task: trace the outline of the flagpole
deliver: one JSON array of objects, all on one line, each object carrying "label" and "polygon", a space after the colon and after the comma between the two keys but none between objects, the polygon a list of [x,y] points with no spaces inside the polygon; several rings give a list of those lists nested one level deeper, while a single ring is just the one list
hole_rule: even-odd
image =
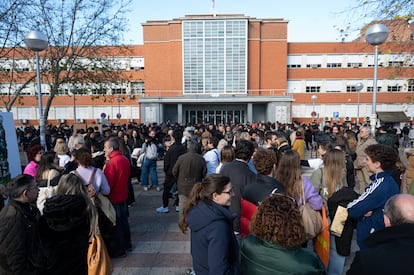
[{"label": "flagpole", "polygon": [[215,6],[215,0],[212,0],[212,5],[213,17],[217,16],[216,15]]}]

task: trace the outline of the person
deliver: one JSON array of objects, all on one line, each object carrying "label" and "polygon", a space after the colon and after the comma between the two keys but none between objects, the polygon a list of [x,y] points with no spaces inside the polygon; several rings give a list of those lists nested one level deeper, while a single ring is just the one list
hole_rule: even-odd
[{"label": "person", "polygon": [[370,128],[366,126],[360,128],[359,137],[356,149],[356,158],[354,162],[354,166],[359,184],[359,189],[357,192],[361,194],[365,191],[366,186],[370,183],[370,173],[365,165],[365,149],[369,146],[373,144],[377,144],[377,141],[372,137]]},{"label": "person", "polygon": [[35,206],[39,190],[37,184],[31,175],[23,174],[17,176],[8,182],[6,186],[6,191],[9,198],[8,204],[1,210],[0,215],[0,274],[38,274],[42,267],[40,245],[38,225],[38,221],[40,214],[38,210]]},{"label": "person", "polygon": [[109,195],[110,189],[107,179],[102,170],[93,166],[93,161],[92,156],[89,150],[85,148],[80,148],[74,152],[74,156],[79,165],[77,169],[75,170],[77,175],[82,178],[85,184],[87,184],[92,174],[94,173],[93,181],[92,182],[95,192],[99,192],[105,195]]},{"label": "person", "polygon": [[[141,169],[141,184],[146,192],[153,186],[156,187],[156,191],[160,191],[160,187],[158,185],[158,178],[156,169],[157,167],[158,149],[155,140],[155,130],[151,130],[148,135],[143,144],[141,152],[145,154]],[[151,185],[148,184],[148,179],[149,175],[151,178]]]},{"label": "person", "polygon": [[[410,187],[413,183],[414,179],[414,148],[405,148],[404,151],[407,161],[406,176],[406,187],[407,193],[410,189]],[[414,196],[414,193],[410,193],[413,194]]]},{"label": "person", "polygon": [[217,147],[219,140],[214,136],[207,138],[206,151],[203,156],[206,162],[207,170],[207,175],[211,174],[216,172],[216,170],[220,163],[220,153]]},{"label": "person", "polygon": [[220,151],[220,163],[215,172],[218,173],[219,173],[223,164],[227,162],[233,162],[231,161],[235,160],[235,150],[233,146],[231,145],[225,145]]},{"label": "person", "polygon": [[248,164],[253,154],[254,150],[254,146],[252,142],[247,140],[241,140],[236,144],[235,153],[236,158],[233,162],[224,163],[220,171],[220,174],[229,177],[233,187],[234,196],[232,196],[232,200],[230,208],[232,212],[236,213],[237,217],[233,220],[234,233],[240,242],[241,236],[241,228],[240,224],[241,210],[241,201],[242,195],[246,186],[254,181],[256,176],[249,168]]},{"label": "person", "polygon": [[273,177],[277,167],[277,160],[276,153],[272,150],[260,148],[253,156],[253,162],[258,172],[254,181],[248,184],[245,188],[242,197],[242,211],[240,220],[241,226],[241,236],[243,237],[249,233],[248,227],[251,220],[262,200],[266,198],[275,192],[284,193],[283,185]]},{"label": "person", "polygon": [[333,149],[333,146],[331,142],[329,141],[321,141],[323,142],[317,144],[317,155],[318,153],[320,157],[318,158],[314,158],[306,160],[301,160],[301,165],[304,166],[309,167],[315,170],[319,168],[323,167],[323,161],[322,159],[325,153],[328,151]]},{"label": "person", "polygon": [[[324,167],[314,170],[310,178],[316,190],[318,190],[324,202],[324,205],[328,207],[327,213],[330,218],[330,222],[332,221],[339,204],[346,201],[346,204],[358,197],[353,188],[347,189],[342,188],[347,186],[345,173],[346,159],[345,153],[340,150],[334,149],[325,153],[323,157]],[[328,274],[337,274],[342,275],[346,258],[344,254],[348,253],[338,253],[336,243],[341,242],[339,245],[347,245],[346,249],[350,250],[352,236],[347,236],[343,233],[340,240],[332,234],[330,236],[330,250],[329,261],[327,270]],[[342,198],[334,205],[332,205],[331,201],[340,196]],[[349,238],[347,243],[344,238]],[[351,231],[353,231],[352,223],[351,225]]]},{"label": "person", "polygon": [[325,274],[325,268],[316,254],[312,251],[300,246],[306,241],[306,237],[301,214],[294,198],[278,193],[277,193],[263,200],[250,224],[250,234],[245,237],[242,241],[241,248],[241,270],[243,274],[256,275],[279,274]]},{"label": "person", "polygon": [[23,174],[31,175],[32,177],[36,177],[37,171],[39,167],[39,163],[44,152],[43,146],[39,145],[34,145],[27,150],[27,157],[29,162],[24,169]]},{"label": "person", "polygon": [[348,204],[347,209],[349,216],[357,220],[357,242],[361,250],[366,248],[364,241],[370,234],[380,229],[384,228],[383,214],[382,210],[386,201],[392,196],[399,193],[399,189],[397,184],[390,174],[386,171],[397,161],[398,156],[394,149],[381,144],[372,144],[365,149],[366,158],[364,162],[367,172],[373,173],[370,177],[371,182],[363,193],[355,200]]},{"label": "person", "polygon": [[59,166],[63,169],[65,166],[70,160],[69,152],[69,148],[67,145],[66,141],[62,138],[58,138],[54,147],[54,151],[55,151],[59,159]]},{"label": "person", "polygon": [[314,187],[311,181],[305,176],[301,175],[300,163],[300,159],[299,155],[296,151],[291,150],[285,151],[280,159],[275,175],[275,179],[282,183],[284,189],[287,195],[294,197],[296,199],[298,206],[308,203],[312,209],[317,211],[321,210],[322,206],[322,199],[318,192]]},{"label": "person", "polygon": [[375,232],[368,237],[365,241],[367,249],[356,252],[355,257],[347,274],[351,275],[362,274],[376,274],[380,275],[391,274],[399,274],[403,275],[413,274],[412,259],[412,252],[414,248],[414,196],[407,194],[397,194],[388,199],[384,206],[383,217],[385,228]]},{"label": "person", "polygon": [[120,142],[118,137],[110,137],[104,144],[104,150],[107,161],[104,169],[104,173],[108,181],[110,192],[108,197],[116,212],[116,224],[114,228],[113,242],[108,249],[108,251],[111,257],[122,257],[126,256],[126,251],[132,250],[130,231],[128,220],[128,208],[126,202],[128,198],[128,184],[130,173],[130,161],[124,156],[122,154],[120,150]]},{"label": "person", "polygon": [[183,210],[179,225],[182,232],[186,233],[189,227],[191,231],[191,252],[194,270],[197,275],[222,274],[236,275],[240,274],[239,267],[239,247],[234,235],[233,230],[232,222],[235,216],[229,209],[231,202],[231,198],[233,194],[232,185],[229,178],[225,176],[217,174],[212,174],[207,176],[202,183],[196,183],[193,188]]},{"label": "person", "polygon": [[[53,194],[48,194],[49,197],[53,195],[54,192],[57,187],[62,171],[58,164],[59,163],[59,159],[54,151],[48,151],[42,155],[37,173],[36,178],[35,178],[40,188],[48,188],[48,184],[50,186],[55,190],[51,193]],[[39,195],[37,201],[37,206],[41,213],[43,213],[43,208],[45,201],[46,197]]]},{"label": "person", "polygon": [[[163,205],[155,210],[159,213],[169,213],[168,203],[169,205],[169,199],[170,193],[173,187],[176,182],[176,179],[173,174],[173,168],[178,159],[181,155],[185,154],[186,148],[182,145],[181,140],[183,135],[181,130],[174,130],[172,136],[172,143],[166,152],[164,159],[164,168],[165,176],[162,200]],[[179,211],[178,200],[176,198],[175,204],[177,213]]]},{"label": "person", "polygon": [[81,178],[72,173],[70,173],[62,176],[59,182],[56,195],[46,200],[43,211],[43,215],[39,223],[39,231],[43,249],[47,258],[47,265],[43,274],[87,274],[88,270],[87,259],[87,255],[89,242],[92,232],[93,221],[96,217],[96,210],[88,194],[88,191]]},{"label": "person", "polygon": [[[203,157],[198,153],[199,147],[196,141],[189,140],[187,143],[187,152],[184,154],[178,157],[177,161],[173,167],[172,172],[177,181],[177,187],[179,199],[179,210],[181,211],[195,183],[200,182],[206,175],[207,170],[205,161]],[[180,211],[180,216],[182,213]]]},{"label": "person", "polygon": [[301,160],[304,160],[305,158],[305,142],[303,138],[302,134],[300,131],[296,131],[296,136],[295,141],[291,144],[293,144],[291,149],[297,151],[299,155]]}]

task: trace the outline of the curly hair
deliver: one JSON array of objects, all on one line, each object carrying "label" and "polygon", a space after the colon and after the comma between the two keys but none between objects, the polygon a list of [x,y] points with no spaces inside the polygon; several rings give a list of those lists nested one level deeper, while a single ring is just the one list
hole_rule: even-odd
[{"label": "curly hair", "polygon": [[197,205],[201,201],[209,203],[213,200],[213,193],[221,194],[224,190],[226,185],[229,184],[230,180],[228,177],[218,174],[211,174],[206,176],[202,183],[196,183],[193,188],[183,208],[183,212],[179,222],[179,226],[182,232],[186,234],[188,226],[187,220],[187,216],[191,209]]},{"label": "curly hair", "polygon": [[381,169],[385,171],[391,169],[399,159],[399,157],[396,151],[392,148],[388,146],[381,144],[375,144],[368,146],[365,150],[366,155],[369,156],[373,163],[374,162],[380,162],[381,166]]},{"label": "curly hair", "polygon": [[274,166],[277,164],[277,160],[275,152],[271,150],[267,149],[259,148],[253,156],[253,163],[255,167],[259,174],[265,175],[269,175],[273,170]]},{"label": "curly hair", "polygon": [[286,248],[293,248],[301,246],[306,240],[306,236],[302,218],[298,207],[296,201],[292,198],[282,194],[277,193],[262,201],[249,226],[250,232],[259,238],[279,245]]}]

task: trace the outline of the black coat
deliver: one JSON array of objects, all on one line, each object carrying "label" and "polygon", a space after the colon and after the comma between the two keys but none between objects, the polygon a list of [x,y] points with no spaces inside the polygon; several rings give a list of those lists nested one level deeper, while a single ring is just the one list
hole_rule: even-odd
[{"label": "black coat", "polygon": [[89,218],[86,207],[86,202],[83,197],[76,195],[56,195],[46,200],[43,212],[44,213],[40,221],[39,228],[41,238],[48,261],[47,266],[47,271],[43,274],[87,274],[87,254],[89,238]]},{"label": "black coat", "polygon": [[412,265],[414,246],[414,224],[404,224],[400,225],[387,227],[372,234],[364,241],[368,248],[357,252],[350,269],[347,273],[348,275],[363,274],[367,274],[386,275],[391,274],[406,275],[414,273],[413,264]]},{"label": "black coat", "polygon": [[166,153],[164,157],[164,171],[166,175],[172,176],[173,174],[172,170],[174,166],[178,159],[178,157],[186,153],[186,148],[180,143],[173,143],[170,147],[168,151]]},{"label": "black coat", "polygon": [[272,177],[259,174],[257,174],[255,181],[247,185],[244,190],[243,197],[245,199],[258,206],[261,201],[270,196],[273,191],[279,193],[285,193],[284,189],[281,183],[273,178]]},{"label": "black coat", "polygon": [[[344,207],[347,207],[348,203],[358,198],[360,196],[350,187],[344,187],[333,194],[327,201],[330,218],[332,222],[339,204]],[[350,250],[353,234],[353,230],[356,226],[356,221],[349,217],[348,218],[345,223],[343,231],[341,237],[335,236],[335,242],[338,255],[347,256],[350,254]]]},{"label": "black coat", "polygon": [[24,275],[29,274],[41,274],[40,268],[43,264],[41,251],[39,250],[40,244],[38,232],[38,220],[40,214],[37,208],[31,206],[27,203],[23,203],[10,199],[8,205],[1,210],[0,215],[0,274],[20,274]]}]

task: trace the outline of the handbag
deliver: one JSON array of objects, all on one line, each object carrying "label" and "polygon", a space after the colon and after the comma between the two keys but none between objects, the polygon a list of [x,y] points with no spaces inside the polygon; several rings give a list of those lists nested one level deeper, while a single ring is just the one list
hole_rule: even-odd
[{"label": "handbag", "polygon": [[89,244],[87,256],[88,272],[89,275],[101,275],[112,274],[113,267],[112,266],[112,262],[110,257],[105,246],[105,244],[100,234],[96,233],[93,237],[91,243]]},{"label": "handbag", "polygon": [[323,230],[318,234],[314,241],[314,251],[315,251],[326,268],[328,267],[330,250],[330,238],[329,225],[326,213],[326,209],[323,205],[322,210]]},{"label": "handbag", "polygon": [[304,226],[306,235],[306,239],[309,240],[315,238],[323,229],[323,221],[320,213],[312,208],[309,203],[304,201],[304,188],[302,185],[302,195],[303,201],[299,209],[302,216]]},{"label": "handbag", "polygon": [[98,225],[98,218],[96,217],[93,222],[94,226],[93,233],[91,240],[89,244],[87,255],[88,275],[108,275],[112,274],[113,268],[111,259],[109,255],[106,247],[101,235],[100,236]]},{"label": "handbag", "polygon": [[315,238],[323,229],[323,220],[319,211],[312,209],[308,202],[306,202],[299,207],[302,217],[306,235],[306,239],[309,240]]},{"label": "handbag", "polygon": [[50,198],[55,195],[56,195],[57,185],[56,186],[52,186],[51,183],[51,174],[49,170],[48,174],[47,185],[46,187],[40,187],[39,190],[38,197],[36,203],[37,207],[42,215],[43,215],[43,210],[46,199]]}]

